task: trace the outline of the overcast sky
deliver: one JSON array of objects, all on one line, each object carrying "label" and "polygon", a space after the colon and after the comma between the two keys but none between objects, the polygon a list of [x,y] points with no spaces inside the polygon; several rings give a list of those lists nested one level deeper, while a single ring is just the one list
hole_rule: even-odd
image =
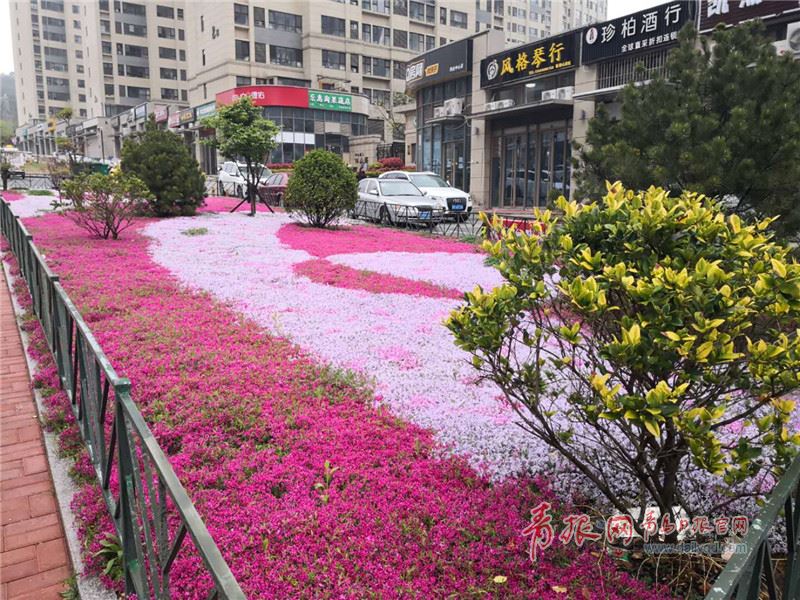
[{"label": "overcast sky", "polygon": [[[11,29],[11,25],[9,15],[9,0],[0,0],[0,73],[4,73],[13,71],[13,63]],[[644,9],[664,2],[666,0],[608,0],[608,6],[609,18],[614,18],[629,13]],[[552,0],[556,2],[559,0]]]}]

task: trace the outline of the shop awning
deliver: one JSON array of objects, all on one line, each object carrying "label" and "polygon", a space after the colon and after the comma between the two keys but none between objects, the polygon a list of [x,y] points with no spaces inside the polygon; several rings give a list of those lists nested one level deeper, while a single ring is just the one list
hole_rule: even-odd
[{"label": "shop awning", "polygon": [[515,106],[504,109],[475,112],[469,115],[470,118],[479,118],[501,116],[509,115],[517,113],[542,111],[550,109],[554,107],[569,107],[573,105],[572,99],[549,99],[543,101]]}]

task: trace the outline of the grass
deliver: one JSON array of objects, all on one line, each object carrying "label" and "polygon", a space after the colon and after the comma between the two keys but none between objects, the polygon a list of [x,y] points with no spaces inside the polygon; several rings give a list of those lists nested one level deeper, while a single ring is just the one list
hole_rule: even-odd
[{"label": "grass", "polygon": [[52,196],[53,192],[50,190],[29,190],[25,193],[30,196]]},{"label": "grass", "polygon": [[204,227],[197,228],[191,228],[180,232],[184,235],[191,236],[195,236],[204,235],[208,233],[208,229]]}]

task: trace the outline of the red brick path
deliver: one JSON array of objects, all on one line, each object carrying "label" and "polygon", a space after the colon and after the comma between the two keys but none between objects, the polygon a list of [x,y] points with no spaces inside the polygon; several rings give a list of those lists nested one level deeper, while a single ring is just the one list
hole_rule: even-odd
[{"label": "red brick path", "polygon": [[42,434],[30,385],[29,375],[5,277],[0,272],[0,600],[59,599],[59,592],[64,589],[64,581],[72,572]]}]

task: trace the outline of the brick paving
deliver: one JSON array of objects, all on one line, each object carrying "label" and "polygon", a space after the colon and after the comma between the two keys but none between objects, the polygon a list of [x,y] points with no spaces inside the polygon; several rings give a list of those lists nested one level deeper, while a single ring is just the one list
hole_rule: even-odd
[{"label": "brick paving", "polygon": [[45,448],[34,399],[30,387],[30,379],[5,277],[0,272],[0,600],[57,599],[72,571]]}]

